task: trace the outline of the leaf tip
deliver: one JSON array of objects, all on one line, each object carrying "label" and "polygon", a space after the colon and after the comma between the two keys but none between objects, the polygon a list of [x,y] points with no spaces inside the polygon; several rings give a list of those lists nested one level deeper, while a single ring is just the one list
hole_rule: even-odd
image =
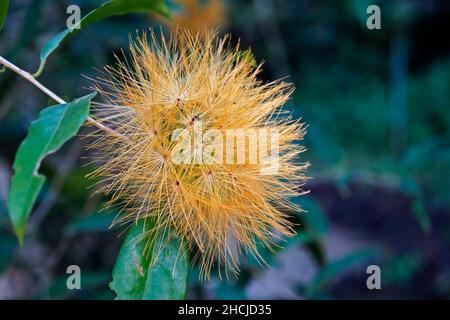
[{"label": "leaf tip", "polygon": [[25,233],[25,227],[21,226],[14,226],[13,229],[19,243],[20,247],[23,247],[24,243]]}]

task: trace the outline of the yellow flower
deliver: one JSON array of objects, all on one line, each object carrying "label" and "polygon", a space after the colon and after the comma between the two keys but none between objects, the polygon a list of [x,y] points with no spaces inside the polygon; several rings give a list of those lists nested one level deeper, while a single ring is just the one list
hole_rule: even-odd
[{"label": "yellow flower", "polygon": [[279,81],[264,84],[258,78],[260,67],[253,67],[253,61],[237,47],[230,47],[228,36],[219,40],[215,32],[207,32],[206,37],[190,31],[176,30],[167,40],[162,35],[160,42],[152,31],[149,43],[145,34],[130,45],[132,58],[124,62],[118,59],[115,67],[105,67],[105,77],[96,81],[95,87],[105,99],[93,107],[93,111],[97,120],[117,131],[121,137],[102,131],[94,131],[92,147],[98,150],[100,165],[93,175],[104,177],[101,191],[111,196],[110,206],[120,204],[123,209],[116,222],[127,223],[143,218],[156,219],[158,228],[170,227],[191,249],[196,251],[202,274],[208,277],[214,262],[238,273],[238,253],[243,252],[260,258],[256,249],[258,241],[270,247],[275,235],[291,236],[293,232],[286,212],[299,209],[289,201],[290,197],[298,196],[302,183],[307,179],[304,175],[307,164],[297,162],[297,156],[304,150],[298,143],[304,136],[303,125],[281,109],[293,91],[292,85]]},{"label": "yellow flower", "polygon": [[199,0],[176,0],[175,2],[180,6],[181,12],[172,12],[172,19],[170,22],[164,18],[164,22],[176,27],[189,29],[193,31],[204,32],[205,29],[208,29],[222,27],[226,25],[227,21],[226,7],[222,0],[209,0],[205,1]]}]

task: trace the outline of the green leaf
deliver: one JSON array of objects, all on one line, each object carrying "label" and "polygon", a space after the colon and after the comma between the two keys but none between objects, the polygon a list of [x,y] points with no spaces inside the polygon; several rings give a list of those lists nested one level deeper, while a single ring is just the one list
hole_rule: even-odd
[{"label": "green leaf", "polygon": [[16,155],[13,167],[14,171],[8,196],[8,208],[13,227],[20,243],[23,243],[26,227],[26,222],[35,201],[45,181],[45,177],[38,173],[39,166],[44,157],[58,150],[62,145],[76,134],[86,119],[89,113],[91,99],[96,95],[93,93],[84,97],[75,100],[69,103],[52,106],[46,108],[41,111],[38,119],[32,122],[27,136],[20,146]]},{"label": "green leaf", "polygon": [[81,20],[79,24],[79,28],[66,29],[55,36],[46,43],[40,53],[40,65],[37,72],[32,76],[37,77],[42,73],[45,66],[45,64],[50,54],[64,42],[70,36],[74,35],[87,26],[96,22],[113,16],[122,15],[134,12],[144,12],[155,11],[169,18],[169,11],[164,0],[111,0],[104,3],[96,9],[90,12],[83,18]]},{"label": "green leaf", "polygon": [[110,283],[110,288],[118,294],[116,299],[125,300],[167,300],[171,299],[176,300],[184,299],[186,294],[188,283],[188,256],[186,248],[180,240],[174,237],[168,236],[169,230],[165,229],[150,233],[152,235],[141,239],[142,236],[146,234],[155,227],[155,223],[149,219],[146,220],[142,219],[131,227],[116,260],[112,275],[114,280]]},{"label": "green leaf", "polygon": [[0,0],[0,30],[2,30],[7,14],[9,5],[9,0]]}]

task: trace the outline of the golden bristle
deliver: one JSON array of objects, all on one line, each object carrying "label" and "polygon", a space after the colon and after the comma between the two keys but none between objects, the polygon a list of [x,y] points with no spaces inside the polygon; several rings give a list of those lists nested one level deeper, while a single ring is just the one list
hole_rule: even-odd
[{"label": "golden bristle", "polygon": [[[110,206],[119,203],[123,208],[117,223],[127,223],[150,217],[156,219],[158,228],[170,227],[190,248],[197,250],[202,274],[208,277],[214,262],[238,273],[238,253],[243,251],[258,257],[256,246],[258,240],[270,247],[274,234],[291,236],[293,232],[286,212],[299,209],[288,200],[299,195],[299,186],[307,179],[303,174],[308,165],[295,162],[303,148],[297,144],[303,138],[304,130],[301,123],[293,119],[281,109],[294,89],[292,85],[278,81],[264,84],[257,79],[261,66],[254,68],[251,60],[242,55],[239,46],[230,49],[228,37],[218,40],[216,32],[207,32],[206,37],[192,31],[175,30],[168,40],[162,36],[160,42],[152,31],[148,40],[146,33],[130,44],[131,58],[124,63],[118,59],[116,67],[105,67],[105,77],[96,81],[95,87],[102,95],[104,102],[95,105],[93,111],[96,119],[120,133],[122,138],[100,131],[92,133],[93,142],[90,146],[99,151],[100,166],[93,175],[102,177],[104,183],[100,190],[111,197]],[[279,169],[272,174],[263,174],[264,160],[253,163],[175,163],[171,157],[175,147],[174,132],[179,128],[192,131],[195,121],[202,121],[201,133],[211,128],[224,133],[229,129],[276,130],[279,134]],[[244,148],[233,150],[247,154],[256,148],[255,144],[246,143]],[[266,145],[270,154],[275,151]],[[196,158],[193,151],[188,157]]]}]

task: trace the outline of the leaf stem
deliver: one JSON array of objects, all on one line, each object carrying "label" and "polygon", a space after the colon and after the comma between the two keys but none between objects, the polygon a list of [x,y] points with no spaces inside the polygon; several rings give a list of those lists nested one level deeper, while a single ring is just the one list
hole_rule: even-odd
[{"label": "leaf stem", "polygon": [[[0,55],[0,64],[16,73],[30,82],[35,86],[42,91],[47,95],[60,104],[65,104],[66,102],[61,98],[53,92],[43,85],[30,74],[7,60]],[[86,120],[98,128],[106,132],[115,136],[124,139],[128,139],[122,135],[114,130],[106,126],[92,118],[89,115]]]}]

